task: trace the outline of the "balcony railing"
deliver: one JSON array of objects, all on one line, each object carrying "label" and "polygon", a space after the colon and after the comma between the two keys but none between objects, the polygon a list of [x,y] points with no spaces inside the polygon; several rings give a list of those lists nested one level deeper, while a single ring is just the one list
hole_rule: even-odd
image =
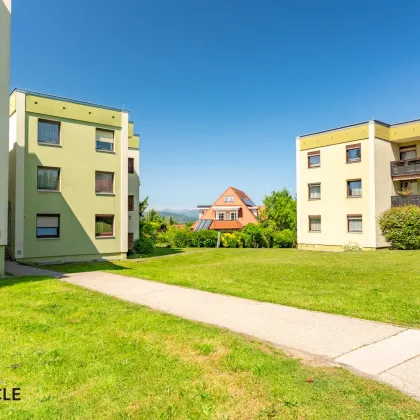
[{"label": "balcony railing", "polygon": [[413,205],[420,206],[420,195],[409,195],[405,196],[392,196],[391,199],[391,206],[393,207],[397,207],[407,205]]},{"label": "balcony railing", "polygon": [[420,158],[416,158],[414,159],[395,161],[391,162],[391,176],[412,175],[420,175]]}]

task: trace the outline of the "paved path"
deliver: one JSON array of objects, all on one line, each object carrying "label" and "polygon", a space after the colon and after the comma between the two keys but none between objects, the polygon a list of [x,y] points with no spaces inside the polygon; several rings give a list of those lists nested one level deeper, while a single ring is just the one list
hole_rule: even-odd
[{"label": "paved path", "polygon": [[410,395],[420,398],[420,330],[402,328],[387,324],[289,307],[281,305],[260,302],[138,279],[101,272],[89,272],[65,275],[62,279],[68,282],[185,318],[216,325],[270,342],[276,345],[320,356],[392,385]]},{"label": "paved path", "polygon": [[6,260],[5,263],[5,272],[13,276],[41,276],[54,277],[58,277],[62,276],[62,273],[52,271],[26,265],[17,263],[17,262]]}]

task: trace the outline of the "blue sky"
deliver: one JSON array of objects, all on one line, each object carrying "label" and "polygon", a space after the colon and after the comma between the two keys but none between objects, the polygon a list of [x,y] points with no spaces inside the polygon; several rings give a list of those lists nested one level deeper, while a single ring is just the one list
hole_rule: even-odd
[{"label": "blue sky", "polygon": [[159,208],[187,208],[214,202],[229,184],[245,191],[259,204],[270,191],[286,187],[295,192],[295,136],[376,118],[391,123],[420,118],[419,1],[357,0],[342,2],[334,0],[305,1],[255,0],[74,0],[70,1],[40,0],[35,1],[13,0],[12,21],[12,61],[11,88],[18,87],[129,109],[141,138],[141,196],[149,195],[151,204]]}]

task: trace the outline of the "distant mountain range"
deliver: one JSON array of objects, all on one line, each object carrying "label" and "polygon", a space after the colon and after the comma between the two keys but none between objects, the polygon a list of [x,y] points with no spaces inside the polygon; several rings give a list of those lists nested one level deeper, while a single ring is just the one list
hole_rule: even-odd
[{"label": "distant mountain range", "polygon": [[166,218],[173,217],[176,223],[182,223],[193,222],[197,220],[199,216],[199,210],[197,209],[180,209],[182,210],[174,209],[163,209],[165,210],[161,210],[157,211]]}]

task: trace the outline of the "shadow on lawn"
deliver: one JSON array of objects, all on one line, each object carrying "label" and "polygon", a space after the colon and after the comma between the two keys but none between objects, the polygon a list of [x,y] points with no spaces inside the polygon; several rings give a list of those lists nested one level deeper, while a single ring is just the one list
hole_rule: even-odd
[{"label": "shadow on lawn", "polygon": [[44,277],[30,276],[26,276],[24,277],[8,277],[0,278],[0,289],[4,287],[7,287],[17,285],[21,283],[38,282],[54,279],[53,277]]},{"label": "shadow on lawn", "polygon": [[136,254],[128,257],[128,260],[135,259],[148,259],[156,257],[166,256],[183,253],[187,252],[184,249],[180,248],[172,248],[156,247],[153,252],[153,253],[145,255],[141,254]]}]

